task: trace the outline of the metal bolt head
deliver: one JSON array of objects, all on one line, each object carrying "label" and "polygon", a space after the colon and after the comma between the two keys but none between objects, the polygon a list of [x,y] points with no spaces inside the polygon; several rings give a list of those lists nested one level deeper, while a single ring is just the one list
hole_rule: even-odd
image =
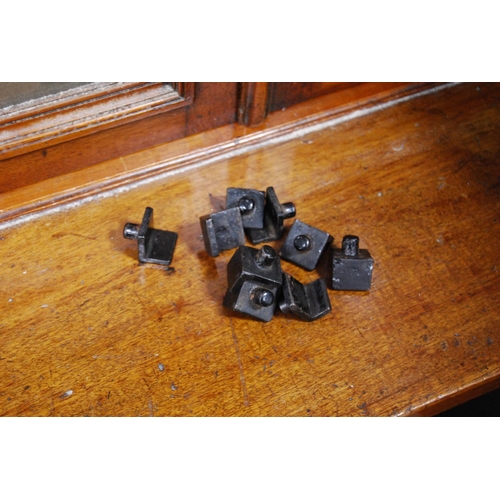
[{"label": "metal bolt head", "polygon": [[275,299],[274,295],[271,291],[264,289],[257,289],[254,293],[253,301],[258,305],[264,307],[268,307],[274,304],[274,299]]},{"label": "metal bolt head", "polygon": [[238,290],[234,290],[228,289],[224,298],[223,305],[227,308],[237,312],[245,314],[262,321],[267,322],[273,318],[276,305],[276,299],[280,291],[281,285],[273,284],[266,285],[252,280],[245,280],[242,285]]},{"label": "metal bolt head", "polygon": [[272,247],[268,245],[264,245],[255,255],[255,263],[260,267],[267,267],[271,265],[276,259],[277,255],[276,251]]},{"label": "metal bolt head", "polygon": [[254,200],[248,197],[242,197],[239,201],[238,205],[241,213],[244,214],[249,212],[253,210],[255,206],[255,204]]},{"label": "metal bolt head", "polygon": [[123,230],[123,234],[124,238],[128,239],[135,240],[138,238],[139,229],[139,225],[137,224],[130,223],[126,223]]},{"label": "metal bolt head", "polygon": [[311,248],[312,244],[311,240],[308,236],[304,235],[298,235],[294,240],[294,246],[296,250],[300,251],[300,252],[309,250]]},{"label": "metal bolt head", "polygon": [[233,188],[228,188],[226,194],[226,208],[236,208],[240,211],[242,222],[244,228],[257,228],[262,229],[264,225],[265,199],[265,195],[263,191],[253,189]]},{"label": "metal bolt head", "polygon": [[296,213],[296,208],[293,202],[288,202],[280,205],[283,212],[283,218],[286,219],[290,218],[295,217]]}]

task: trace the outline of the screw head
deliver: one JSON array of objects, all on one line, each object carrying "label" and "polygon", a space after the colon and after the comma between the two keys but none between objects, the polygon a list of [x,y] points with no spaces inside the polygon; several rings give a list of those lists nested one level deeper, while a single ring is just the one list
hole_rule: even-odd
[{"label": "screw head", "polygon": [[139,229],[139,225],[130,223],[126,223],[124,227],[123,234],[124,238],[133,240],[138,238]]},{"label": "screw head", "polygon": [[281,204],[282,212],[283,210],[283,215],[284,219],[289,219],[287,218],[295,217],[296,213],[296,208],[293,202],[286,202],[288,203]]},{"label": "screw head", "polygon": [[266,307],[271,306],[274,302],[275,298],[273,293],[271,291],[263,289],[259,289],[255,291],[253,299],[254,303],[255,303],[260,306]]},{"label": "screw head", "polygon": [[312,245],[311,239],[308,236],[304,235],[298,235],[294,240],[294,246],[296,250],[301,251],[305,251],[310,249]]},{"label": "screw head", "polygon": [[243,197],[239,200],[238,205],[241,213],[244,214],[249,212],[253,210],[255,206],[255,204],[254,200],[248,197]]},{"label": "screw head", "polygon": [[272,247],[268,245],[264,245],[255,255],[255,260],[256,264],[260,267],[267,267],[271,265],[275,261],[277,257],[277,253]]}]

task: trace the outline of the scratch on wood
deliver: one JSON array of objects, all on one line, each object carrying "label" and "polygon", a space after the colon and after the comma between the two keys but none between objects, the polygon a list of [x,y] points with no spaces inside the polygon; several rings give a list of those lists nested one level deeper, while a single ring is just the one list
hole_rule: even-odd
[{"label": "scratch on wood", "polygon": [[148,405],[150,413],[150,417],[154,417],[154,414],[152,401],[151,398],[148,403]]},{"label": "scratch on wood", "polygon": [[365,340],[364,336],[357,326],[355,326],[356,329],[360,335],[363,339],[364,340]]},{"label": "scratch on wood", "polygon": [[79,237],[84,239],[97,241],[97,238],[70,232],[67,233],[63,232],[58,232],[60,233],[53,234],[52,237],[58,239],[59,239],[66,236],[72,236]]},{"label": "scratch on wood", "polygon": [[245,406],[249,406],[248,395],[246,385],[240,353],[239,349],[238,342],[234,329],[232,318],[230,318],[230,322],[231,326],[233,340],[237,357],[240,374],[240,378],[242,386],[244,401]]},{"label": "scratch on wood", "polygon": [[134,289],[133,291],[138,301],[141,305],[143,310],[146,311],[146,307],[144,303],[143,302],[140,297]]},{"label": "scratch on wood", "polygon": [[119,158],[123,168],[126,173],[128,171],[128,167],[126,163],[123,158],[124,157],[121,157]]}]

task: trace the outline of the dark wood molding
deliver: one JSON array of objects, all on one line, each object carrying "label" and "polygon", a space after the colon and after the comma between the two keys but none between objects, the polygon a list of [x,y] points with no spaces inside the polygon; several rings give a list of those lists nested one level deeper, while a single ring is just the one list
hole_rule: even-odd
[{"label": "dark wood molding", "polygon": [[193,101],[194,91],[194,83],[92,83],[50,96],[23,103],[0,110],[0,160],[27,153],[38,149],[92,134],[107,129],[119,126],[160,113],[188,105]]},{"label": "dark wood molding", "polygon": [[262,124],[267,116],[268,112],[268,93],[269,83],[265,82],[241,82],[239,88],[238,111],[238,123],[250,127]]},{"label": "dark wood molding", "polygon": [[267,109],[269,113],[282,110],[294,105],[313,99],[348,89],[352,89],[364,83],[356,82],[272,82],[268,84],[268,98]]}]

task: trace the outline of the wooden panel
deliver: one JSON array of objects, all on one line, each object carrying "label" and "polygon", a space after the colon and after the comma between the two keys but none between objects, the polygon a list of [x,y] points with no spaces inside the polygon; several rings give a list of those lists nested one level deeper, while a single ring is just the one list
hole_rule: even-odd
[{"label": "wooden panel", "polygon": [[184,132],[184,137],[222,126],[236,121],[237,95],[238,87],[237,83],[225,82],[220,83],[196,83],[196,101],[195,105],[186,109],[186,129]]},{"label": "wooden panel", "polygon": [[268,100],[269,84],[265,82],[245,82],[240,84],[238,104],[238,123],[247,126],[255,126],[263,123],[268,113]]},{"label": "wooden panel", "polygon": [[303,82],[299,83],[295,82],[277,82],[269,84],[269,99],[268,108],[269,112],[280,110],[305,101],[345,89],[356,87],[360,83],[350,82]]},{"label": "wooden panel", "polygon": [[[300,136],[296,134],[287,143],[273,143],[187,171],[181,171],[154,182],[14,226],[1,227],[0,254],[2,286],[0,290],[0,415],[221,415],[360,416],[425,414],[440,411],[500,382],[500,221],[499,144],[500,130],[500,85],[460,85]],[[228,186],[264,188],[272,183],[281,201],[294,201],[299,219],[333,233],[337,246],[345,233],[357,233],[376,261],[370,293],[329,292],[334,311],[317,322],[305,323],[279,313],[270,323],[260,323],[224,310],[222,300],[226,286],[226,266],[232,251],[212,259],[204,252],[198,217],[217,208]],[[120,235],[125,222],[139,222],[146,204],[154,208],[157,227],[180,233],[171,269],[137,264],[135,244]],[[283,268],[305,283],[324,271],[307,272],[285,262]],[[133,158],[148,164],[151,152],[144,151]]]},{"label": "wooden panel", "polygon": [[206,83],[197,83],[194,92],[197,96],[190,106],[186,106],[192,101],[184,100],[185,107],[164,107],[160,110],[166,111],[135,122],[115,127],[48,147],[15,157],[6,159],[0,161],[0,193],[4,193],[48,179],[79,170],[104,161],[122,156],[194,133],[233,122],[236,114],[236,84],[223,85]]},{"label": "wooden panel", "polygon": [[192,85],[155,83],[137,84],[110,84],[98,83],[85,85],[52,96],[6,108],[0,111],[0,159],[6,158],[28,152],[43,146],[48,146],[117,126],[168,110],[187,105],[193,100]]},{"label": "wooden panel", "polygon": [[186,124],[186,114],[184,109],[178,109],[165,114],[159,114],[136,123],[128,124],[46,148],[23,155],[0,161],[0,193],[4,193],[72,172],[76,172],[91,165],[98,164],[107,159],[118,158],[132,152],[151,147],[157,144],[182,137]]}]

